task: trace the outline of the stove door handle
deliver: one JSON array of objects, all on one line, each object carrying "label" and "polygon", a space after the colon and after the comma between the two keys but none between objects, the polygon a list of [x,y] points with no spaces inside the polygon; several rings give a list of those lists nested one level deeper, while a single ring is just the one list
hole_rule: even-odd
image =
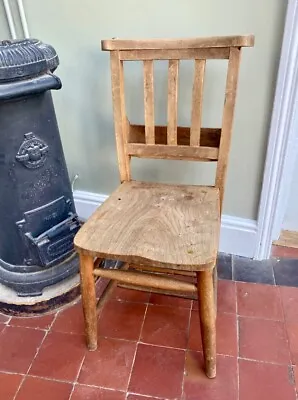
[{"label": "stove door handle", "polygon": [[67,232],[67,233],[71,231],[73,227],[76,227],[79,223],[77,218],[75,214],[72,214],[74,215],[68,218],[60,224],[59,225],[52,228],[48,231],[46,232],[46,236],[50,239],[52,239],[61,234]]}]

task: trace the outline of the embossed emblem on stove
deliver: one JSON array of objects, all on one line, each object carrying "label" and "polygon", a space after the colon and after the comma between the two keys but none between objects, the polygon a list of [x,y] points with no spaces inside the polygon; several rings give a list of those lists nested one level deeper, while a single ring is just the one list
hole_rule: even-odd
[{"label": "embossed emblem on stove", "polygon": [[46,142],[34,135],[32,131],[24,135],[25,139],[21,145],[16,156],[16,160],[22,163],[26,167],[30,169],[34,169],[43,166],[46,160],[46,155],[49,149]]}]

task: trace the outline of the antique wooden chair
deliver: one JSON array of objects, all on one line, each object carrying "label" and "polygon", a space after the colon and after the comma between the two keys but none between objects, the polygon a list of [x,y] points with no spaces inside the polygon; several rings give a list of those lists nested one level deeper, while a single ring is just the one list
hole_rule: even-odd
[{"label": "antique wooden chair", "polygon": [[[216,377],[216,265],[224,188],[230,144],[238,76],[241,48],[253,46],[254,36],[212,37],[211,38],[151,40],[121,40],[115,39],[102,41],[102,50],[110,51],[114,118],[116,139],[121,185],[90,218],[79,231],[75,239],[75,246],[80,255],[81,288],[88,349],[94,351],[97,347],[97,322],[95,276],[112,279],[98,307],[101,307],[114,286],[119,282],[129,287],[169,293],[173,291],[180,295],[184,293],[198,297],[206,375],[210,378]],[[218,162],[214,186],[171,185],[158,183],[149,183],[131,180],[130,157],[162,159],[209,161]],[[221,128],[201,128],[203,87],[205,68],[207,59],[228,59],[228,67]],[[125,105],[123,61],[143,61],[144,71],[144,97],[145,125],[132,125],[126,117]],[[191,127],[177,127],[177,104],[179,60],[194,60],[194,76],[192,96]],[[168,89],[167,126],[155,126],[154,109],[154,87],[153,60],[168,60]],[[98,268],[104,258],[124,261],[124,266],[121,270]],[[196,279],[193,283],[172,278],[170,274],[193,275]]]}]

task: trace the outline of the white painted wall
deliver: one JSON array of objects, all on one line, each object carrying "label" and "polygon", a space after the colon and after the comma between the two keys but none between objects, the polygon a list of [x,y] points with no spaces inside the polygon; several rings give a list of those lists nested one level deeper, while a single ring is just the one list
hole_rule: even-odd
[{"label": "white painted wall", "polygon": [[[113,123],[110,79],[109,54],[100,51],[100,40],[115,37],[129,38],[205,36],[254,33],[256,38],[255,48],[243,50],[231,153],[224,204],[224,214],[256,220],[262,179],[267,140],[287,2],[279,0],[252,0],[248,1],[230,0],[221,1],[215,0],[186,1],[168,0],[139,1],[135,0],[116,1],[76,0],[24,0],[31,35],[50,43],[57,49],[61,62],[57,72],[63,83],[63,89],[53,94],[67,162],[71,176],[77,173],[81,176],[76,185],[77,190],[108,194],[117,187],[119,180],[116,157]],[[195,163],[188,163],[157,161],[140,162],[136,161],[133,165],[137,178],[171,182],[176,181],[195,184],[209,182],[213,171],[206,166],[202,167]],[[216,127],[220,125],[223,96],[216,95],[223,90],[225,68],[224,62],[209,62],[207,68],[203,121],[205,126]],[[135,122],[143,115],[141,69],[128,73],[127,82],[132,95],[127,103],[129,117]],[[189,103],[191,66],[185,62],[181,69],[179,123],[185,124],[189,121],[190,111]],[[157,91],[160,107],[156,117],[161,121],[165,116],[166,75],[161,72]]]}]

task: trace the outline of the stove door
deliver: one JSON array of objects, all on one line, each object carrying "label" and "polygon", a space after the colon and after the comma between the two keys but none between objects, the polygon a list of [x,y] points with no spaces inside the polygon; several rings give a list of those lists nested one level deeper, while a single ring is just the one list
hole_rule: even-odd
[{"label": "stove door", "polygon": [[72,253],[74,249],[73,242],[74,237],[80,227],[80,225],[77,214],[73,213],[71,200],[67,199],[63,196],[54,201],[36,209],[24,213],[24,219],[16,223],[18,227],[24,243],[27,249],[27,256],[23,263],[27,265],[32,265],[36,264],[44,267],[48,267],[61,261]]}]

